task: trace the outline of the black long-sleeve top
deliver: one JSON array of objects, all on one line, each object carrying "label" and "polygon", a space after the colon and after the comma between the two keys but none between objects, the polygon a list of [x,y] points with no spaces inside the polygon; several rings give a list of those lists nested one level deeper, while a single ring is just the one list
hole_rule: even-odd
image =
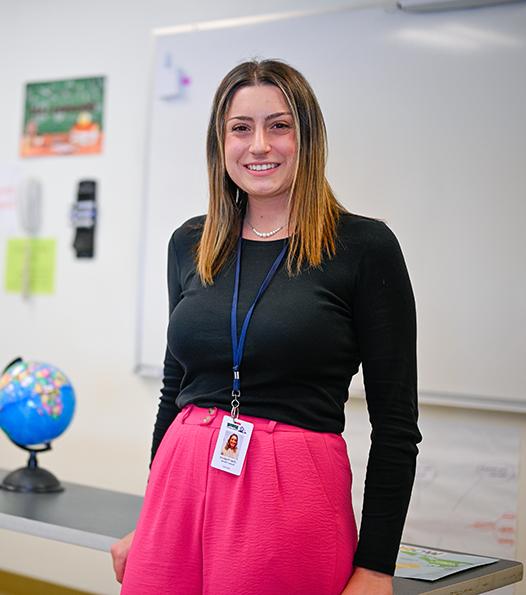
[{"label": "black long-sleeve top", "polygon": [[[354,560],[355,565],[392,575],[414,480],[417,444],[421,439],[417,424],[416,319],[414,298],[404,259],[395,235],[383,222],[352,214],[342,214],[338,226],[336,255],[317,268],[306,268],[301,274],[290,277],[283,263],[254,311],[247,334],[241,371],[241,414],[271,419],[315,431],[341,433],[344,428],[344,408],[351,379],[362,364],[367,404],[372,430],[358,548]],[[232,383],[232,355],[230,321],[235,265],[234,256],[217,276],[212,286],[203,287],[195,271],[195,247],[200,235],[204,218],[199,216],[183,224],[171,237],[168,254],[169,321],[162,390],[152,444],[152,459],[165,432],[181,408],[191,403],[201,407],[215,406],[230,411]],[[238,311],[238,330],[266,274],[283,245],[284,240],[264,241],[243,240]]]}]

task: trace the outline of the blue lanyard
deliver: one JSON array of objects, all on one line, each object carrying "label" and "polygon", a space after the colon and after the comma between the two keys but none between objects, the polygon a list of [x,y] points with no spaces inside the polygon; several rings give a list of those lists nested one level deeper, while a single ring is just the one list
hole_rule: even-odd
[{"label": "blue lanyard", "polygon": [[235,278],[231,314],[231,330],[233,361],[233,373],[232,404],[231,417],[236,420],[239,416],[240,378],[240,370],[247,331],[253,312],[257,303],[269,285],[284,257],[288,246],[288,241],[286,240],[283,247],[270,268],[258,291],[256,296],[245,317],[241,330],[240,336],[238,342],[237,323],[237,313],[239,289],[241,262],[242,236],[238,240]]}]

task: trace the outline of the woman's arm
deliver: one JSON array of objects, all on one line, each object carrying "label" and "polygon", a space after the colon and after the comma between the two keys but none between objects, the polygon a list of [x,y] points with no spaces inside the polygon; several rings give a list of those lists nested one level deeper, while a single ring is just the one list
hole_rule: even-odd
[{"label": "woman's arm", "polygon": [[115,577],[118,583],[122,583],[128,554],[134,537],[135,531],[132,531],[117,542],[113,543],[110,549]]},{"label": "woman's arm", "polygon": [[372,426],[371,443],[367,468],[359,541],[354,561],[356,566],[361,568],[359,576],[370,577],[362,572],[366,569],[388,575],[394,574],[395,563],[414,479],[418,443],[421,439],[417,424],[416,316],[414,297],[405,262],[396,237],[385,224],[377,221],[368,239],[369,244],[362,255],[355,290],[353,313],[360,351],[369,417]]},{"label": "woman's arm", "polygon": [[[154,458],[158,447],[168,428],[180,411],[176,404],[176,398],[179,393],[181,381],[183,376],[183,370],[180,364],[174,357],[167,344],[165,354],[163,370],[163,384],[153,434],[150,465]],[[167,263],[167,271],[169,306],[169,317],[171,315],[180,298],[182,290],[180,280],[179,268],[175,246],[177,232],[174,233],[169,241]]]},{"label": "woman's arm", "polygon": [[183,374],[182,368],[178,361],[174,358],[167,345],[165,355],[163,371],[163,384],[161,391],[156,419],[153,432],[150,463],[151,464],[164,435],[180,410],[176,403],[176,398],[179,393],[181,381]]},{"label": "woman's arm", "polygon": [[392,577],[386,574],[373,571],[363,568],[357,567],[347,585],[340,595],[393,595]]}]

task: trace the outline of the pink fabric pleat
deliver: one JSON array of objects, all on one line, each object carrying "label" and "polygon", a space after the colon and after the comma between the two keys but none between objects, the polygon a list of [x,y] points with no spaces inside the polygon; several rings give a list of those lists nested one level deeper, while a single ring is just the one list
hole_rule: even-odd
[{"label": "pink fabric pleat", "polygon": [[126,566],[121,595],[340,595],[352,573],[357,534],[351,499],[351,474],[345,441],[340,435],[316,432],[255,417],[240,416],[255,425],[242,473],[240,477],[209,467],[224,411],[189,405],[180,412],[165,435],[153,462],[143,505]]}]

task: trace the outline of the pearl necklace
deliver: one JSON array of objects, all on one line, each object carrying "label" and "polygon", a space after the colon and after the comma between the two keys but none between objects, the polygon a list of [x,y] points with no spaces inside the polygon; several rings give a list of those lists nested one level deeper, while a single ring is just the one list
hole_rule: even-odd
[{"label": "pearl necklace", "polygon": [[275,229],[269,232],[263,232],[259,231],[251,225],[251,223],[247,221],[248,224],[251,229],[257,236],[262,238],[266,238],[270,237],[274,235],[284,228],[285,225],[282,225]]}]

